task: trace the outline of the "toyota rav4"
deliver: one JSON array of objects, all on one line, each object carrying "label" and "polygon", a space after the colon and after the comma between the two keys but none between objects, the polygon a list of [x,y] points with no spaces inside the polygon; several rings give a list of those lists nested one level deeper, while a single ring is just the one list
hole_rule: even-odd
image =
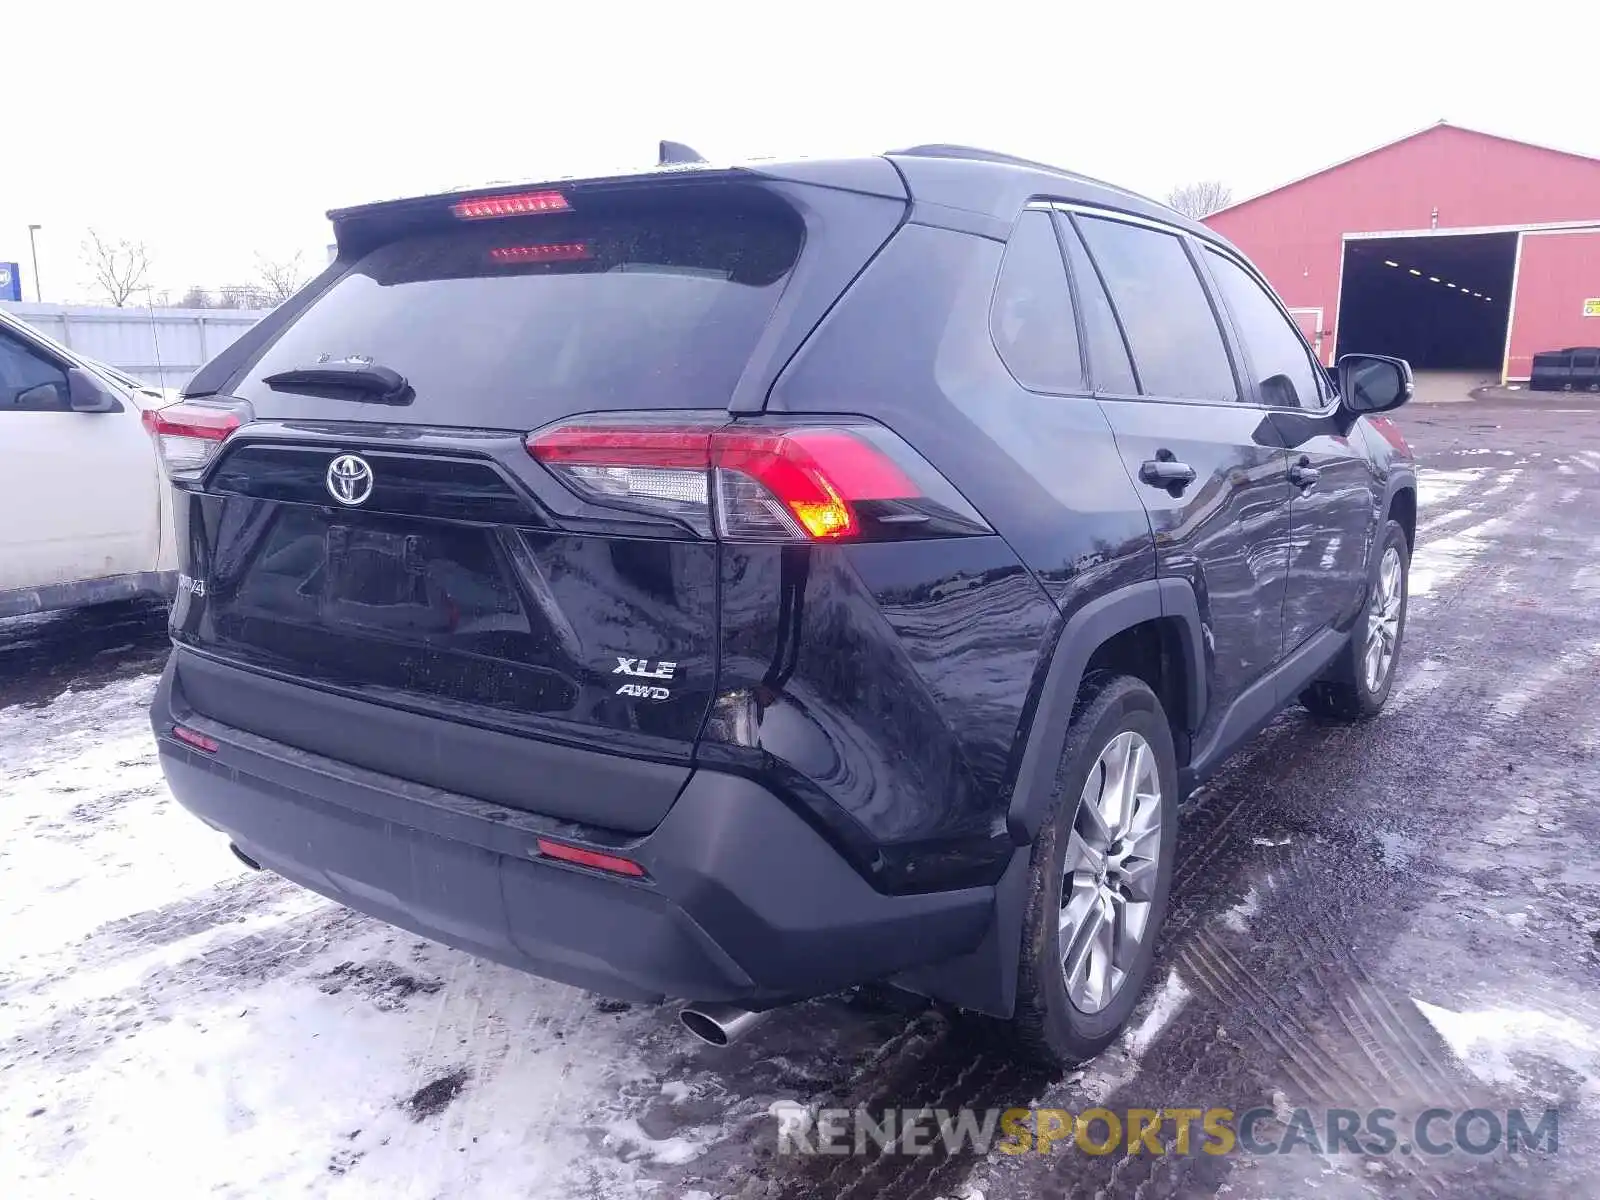
[{"label": "toyota rav4", "polygon": [[1062,1062],[1091,1056],[1117,1034],[1150,974],[1173,869],[1179,800],[1290,702],[1338,720],[1370,717],[1386,702],[1400,649],[1416,517],[1415,471],[1404,438],[1383,414],[1410,397],[1410,369],[1400,360],[1354,355],[1325,370],[1259,272],[1215,232],[1128,192],[1038,163],[935,145],[861,159],[717,168],[695,162],[640,174],[430,196],[333,212],[338,255],[324,273],[203,369],[154,430],[175,483],[183,579],[153,721],[172,792],[247,860],[396,925],[537,974],[624,999],[688,998],[690,1027],[721,1042],[782,1003],[879,981],[1012,1021],[1028,1048]]}]

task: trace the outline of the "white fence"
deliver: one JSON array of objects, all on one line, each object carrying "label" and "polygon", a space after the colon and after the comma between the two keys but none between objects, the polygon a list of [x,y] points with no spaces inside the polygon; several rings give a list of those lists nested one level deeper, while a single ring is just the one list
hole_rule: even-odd
[{"label": "white fence", "polygon": [[7,302],[3,306],[9,313],[83,356],[114,366],[157,387],[181,387],[199,368],[265,315],[265,311],[224,309],[114,308]]}]

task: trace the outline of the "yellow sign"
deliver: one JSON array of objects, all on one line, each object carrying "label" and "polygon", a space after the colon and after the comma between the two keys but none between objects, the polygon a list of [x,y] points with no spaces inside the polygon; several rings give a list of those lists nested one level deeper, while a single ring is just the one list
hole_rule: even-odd
[{"label": "yellow sign", "polygon": [[1589,298],[1584,301],[1583,315],[1586,317],[1600,317],[1600,298]]}]

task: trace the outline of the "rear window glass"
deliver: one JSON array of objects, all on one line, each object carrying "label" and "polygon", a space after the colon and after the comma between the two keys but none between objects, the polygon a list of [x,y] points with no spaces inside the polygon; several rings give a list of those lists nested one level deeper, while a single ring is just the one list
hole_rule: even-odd
[{"label": "rear window glass", "polygon": [[803,227],[794,213],[769,203],[708,203],[703,197],[694,203],[598,214],[579,212],[459,223],[382,244],[362,258],[268,347],[234,391],[252,402],[260,416],[299,415],[371,419],[380,406],[362,402],[359,394],[333,399],[274,389],[262,381],[277,373],[327,362],[366,361],[401,373],[412,390],[405,404],[381,406],[392,421],[521,429],[577,412],[625,408],[706,408],[726,404],[800,251]]}]

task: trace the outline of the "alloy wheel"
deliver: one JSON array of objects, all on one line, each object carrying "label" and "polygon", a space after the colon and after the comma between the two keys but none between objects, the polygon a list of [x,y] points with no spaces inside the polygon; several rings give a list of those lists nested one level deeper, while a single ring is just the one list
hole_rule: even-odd
[{"label": "alloy wheel", "polygon": [[1368,617],[1366,642],[1363,659],[1365,682],[1369,693],[1378,693],[1387,677],[1395,657],[1405,596],[1405,580],[1398,549],[1390,545],[1385,551],[1380,566],[1378,582]]},{"label": "alloy wheel", "polygon": [[1149,931],[1151,910],[1160,869],[1162,797],[1157,759],[1148,742],[1137,732],[1122,731],[1104,747],[1091,769],[1081,795],[1076,819],[1067,847],[1059,917],[1059,944],[1067,993],[1074,1006],[1084,1013],[1097,1013],[1110,1003],[1125,982]]}]

